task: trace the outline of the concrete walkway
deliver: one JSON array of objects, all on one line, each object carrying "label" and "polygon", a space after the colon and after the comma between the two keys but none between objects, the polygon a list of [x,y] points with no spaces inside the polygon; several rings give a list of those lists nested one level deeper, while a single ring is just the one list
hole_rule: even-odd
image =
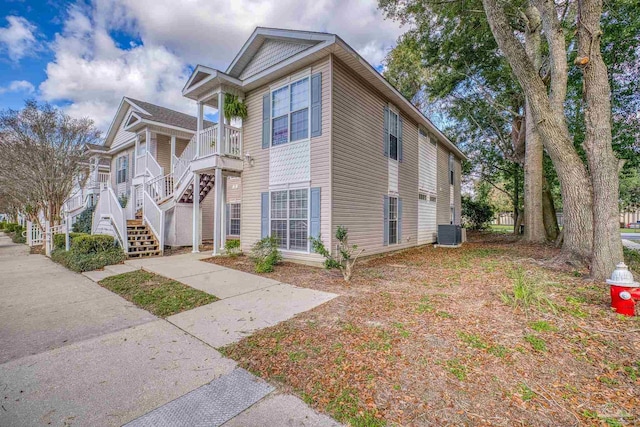
[{"label": "concrete walkway", "polygon": [[[51,425],[93,426],[146,425],[229,425],[258,426],[267,424],[303,426],[327,426],[338,425],[330,418],[316,413],[296,397],[274,393],[273,387],[239,368],[234,361],[225,358],[210,345],[178,327],[154,316],[99,286],[83,276],[69,271],[40,255],[29,255],[26,245],[15,245],[0,232],[0,426]],[[114,268],[128,270],[126,265]]]},{"label": "concrete walkway", "polygon": [[627,247],[627,248],[636,250],[640,251],[640,243],[626,239],[623,238],[622,240],[623,246]]},{"label": "concrete walkway", "polygon": [[187,254],[158,258],[150,258],[126,261],[126,265],[146,270],[178,281],[218,297],[220,301],[169,317],[165,319],[213,347],[218,348],[237,341],[260,329],[274,325],[335,298],[337,295],[294,286],[259,276],[231,269],[200,260],[211,256],[207,254],[191,254]]}]

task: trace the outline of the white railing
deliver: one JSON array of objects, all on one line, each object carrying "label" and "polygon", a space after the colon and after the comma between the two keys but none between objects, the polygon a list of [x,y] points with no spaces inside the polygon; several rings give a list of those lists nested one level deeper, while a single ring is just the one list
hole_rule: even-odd
[{"label": "white railing", "polygon": [[197,139],[195,134],[194,135],[179,157],[174,157],[173,176],[174,174],[174,185],[177,186],[182,179],[184,174],[189,168],[190,164],[195,158],[197,145],[196,144]]},{"label": "white railing", "polygon": [[27,226],[26,234],[27,244],[30,246],[38,246],[44,244],[44,234],[40,226],[32,222],[28,221]]},{"label": "white railing", "polygon": [[150,152],[146,151],[145,154],[136,157],[135,171],[137,176],[143,175],[147,173],[153,178],[160,176],[164,174],[163,168],[159,165],[157,161]]},{"label": "white railing", "polygon": [[143,185],[137,185],[135,188],[135,210],[137,211],[143,207],[144,198],[143,192],[144,190]]},{"label": "white railing", "polygon": [[127,252],[127,237],[126,216],[124,210],[121,206],[112,188],[108,187],[102,190],[95,209],[92,227],[92,233],[96,232],[99,223],[102,218],[109,218],[116,231],[117,237],[124,251]]},{"label": "white railing", "polygon": [[135,160],[135,175],[138,176],[142,175],[146,173],[146,153],[141,155],[136,155]]},{"label": "white railing", "polygon": [[145,189],[152,199],[157,203],[170,197],[173,195],[174,188],[173,177],[172,173],[166,175],[157,177],[146,183],[146,187]]},{"label": "white railing", "polygon": [[217,137],[217,133],[218,127],[214,126],[203,130],[199,134],[199,157],[206,157],[211,155],[216,154]]},{"label": "white railing", "polygon": [[73,196],[65,201],[65,209],[67,212],[71,212],[85,205],[85,201],[82,194],[78,194],[74,196]]},{"label": "white railing", "polygon": [[164,213],[162,210],[152,198],[145,189],[144,194],[144,200],[143,215],[144,223],[149,226],[149,227],[156,237],[159,244],[159,250],[163,253],[164,243]]},{"label": "white railing", "polygon": [[242,129],[230,126],[231,125],[224,125],[224,140],[223,155],[235,157],[242,158]]}]

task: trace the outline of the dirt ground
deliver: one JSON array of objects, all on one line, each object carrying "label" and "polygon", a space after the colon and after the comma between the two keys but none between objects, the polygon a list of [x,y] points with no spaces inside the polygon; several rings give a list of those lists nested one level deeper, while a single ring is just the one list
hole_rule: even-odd
[{"label": "dirt ground", "polygon": [[[362,262],[348,287],[337,272],[285,262],[264,276],[299,286],[337,293],[341,297],[271,328],[266,329],[222,350],[247,369],[300,396],[305,402],[345,423],[355,426],[400,425],[404,426],[483,425],[507,426],[640,425],[640,319],[620,316],[610,311],[607,285],[584,280],[587,271],[577,271],[570,267],[550,270],[548,260],[558,253],[554,247],[519,244],[510,235],[478,234],[460,249],[423,247]],[[209,261],[252,272],[252,262],[243,256],[235,258],[216,258]]]}]

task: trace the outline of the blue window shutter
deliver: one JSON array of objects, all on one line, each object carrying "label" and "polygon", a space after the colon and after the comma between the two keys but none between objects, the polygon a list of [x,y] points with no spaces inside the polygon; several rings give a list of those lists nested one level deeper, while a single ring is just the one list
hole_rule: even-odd
[{"label": "blue window shutter", "polygon": [[397,240],[398,244],[402,244],[402,227],[403,207],[402,198],[398,198],[398,215],[397,228],[398,226],[397,235]]},{"label": "blue window shutter", "polygon": [[320,238],[321,205],[321,188],[317,187],[315,188],[311,188],[310,201],[310,237],[316,238]]},{"label": "blue window shutter", "polygon": [[262,135],[262,148],[269,148],[270,142],[270,93],[268,93],[263,96],[263,100]]},{"label": "blue window shutter", "polygon": [[230,216],[230,204],[225,204],[225,205],[226,233],[227,236],[230,235],[230,225],[231,221]]},{"label": "blue window shutter", "polygon": [[383,219],[384,223],[383,228],[383,245],[388,247],[389,241],[389,196],[384,194],[383,199],[384,206],[383,209]]},{"label": "blue window shutter", "polygon": [[322,86],[322,73],[318,73],[311,76],[311,137],[322,136],[322,104],[321,100]]},{"label": "blue window shutter", "polygon": [[268,237],[269,235],[269,192],[262,192],[261,195],[261,238]]},{"label": "blue window shutter", "polygon": [[384,119],[383,148],[384,155],[385,157],[389,157],[389,108],[386,106],[384,106],[383,111],[384,115]]},{"label": "blue window shutter", "polygon": [[403,120],[402,118],[399,114],[398,117],[399,120],[398,125],[398,159],[401,163],[403,160]]}]

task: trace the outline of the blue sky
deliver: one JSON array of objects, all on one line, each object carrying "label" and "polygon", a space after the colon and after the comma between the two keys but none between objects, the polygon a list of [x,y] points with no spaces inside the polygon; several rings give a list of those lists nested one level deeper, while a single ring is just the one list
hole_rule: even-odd
[{"label": "blue sky", "polygon": [[194,114],[196,108],[179,93],[193,66],[200,64],[224,70],[256,26],[264,26],[332,32],[338,34],[375,66],[379,67],[384,57],[404,30],[398,23],[386,20],[376,8],[377,0],[267,0],[192,0],[182,3],[178,0],[40,0],[0,0],[0,109],[21,107],[25,99],[31,97],[59,105],[73,116],[90,116],[101,130],[106,130],[122,97],[128,96]]}]

